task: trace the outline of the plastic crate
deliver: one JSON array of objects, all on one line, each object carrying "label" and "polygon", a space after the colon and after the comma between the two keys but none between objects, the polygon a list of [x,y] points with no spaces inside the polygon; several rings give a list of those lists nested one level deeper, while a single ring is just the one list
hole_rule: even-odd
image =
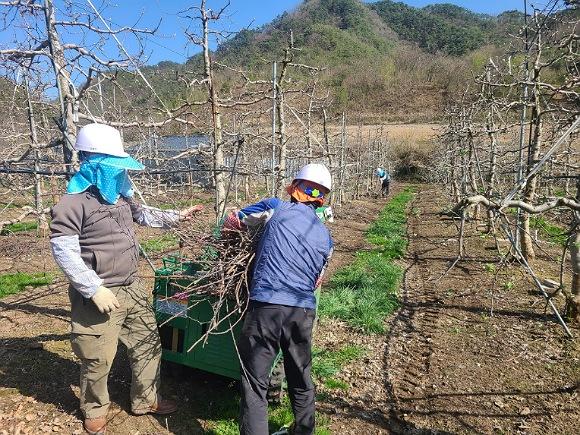
[{"label": "plastic crate", "polygon": [[[207,331],[210,322],[214,313],[211,305],[217,301],[217,297],[192,295],[185,297],[180,296],[181,290],[195,278],[196,273],[202,268],[200,264],[189,262],[183,262],[173,256],[164,260],[164,267],[156,271],[154,290],[154,308],[159,328],[162,346],[162,358],[169,361],[236,379],[240,379],[240,364],[235,346],[235,342],[241,330],[241,323],[240,316],[235,314],[225,321],[203,342],[198,343],[193,349],[189,350]],[[227,312],[227,305],[221,313],[220,317],[224,316]],[[234,325],[233,332],[227,332],[231,325]]]}]

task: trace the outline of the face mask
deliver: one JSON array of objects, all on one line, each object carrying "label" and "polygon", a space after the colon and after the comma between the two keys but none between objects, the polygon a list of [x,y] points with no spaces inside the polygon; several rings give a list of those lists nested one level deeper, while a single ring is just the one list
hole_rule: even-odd
[{"label": "face mask", "polygon": [[287,191],[290,195],[294,199],[299,202],[313,202],[318,204],[318,206],[322,206],[324,203],[324,194],[317,186],[302,180],[297,180],[287,187]]},{"label": "face mask", "polygon": [[116,204],[120,196],[128,198],[133,196],[134,192],[126,169],[108,165],[105,160],[91,156],[83,161],[78,172],[72,177],[67,186],[67,193],[80,193],[86,191],[89,187],[94,186],[98,189],[104,200],[110,204]]}]

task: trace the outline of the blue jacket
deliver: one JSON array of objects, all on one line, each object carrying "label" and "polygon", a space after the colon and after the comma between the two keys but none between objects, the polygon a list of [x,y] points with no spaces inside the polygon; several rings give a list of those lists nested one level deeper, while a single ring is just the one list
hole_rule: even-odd
[{"label": "blue jacket", "polygon": [[299,203],[286,202],[276,198],[269,198],[241,210],[237,215],[241,222],[251,227],[266,223],[258,244],[250,290],[250,299],[262,302],[313,309],[317,306],[314,293],[318,279],[331,255],[333,244],[329,231],[316,215],[314,207]]}]

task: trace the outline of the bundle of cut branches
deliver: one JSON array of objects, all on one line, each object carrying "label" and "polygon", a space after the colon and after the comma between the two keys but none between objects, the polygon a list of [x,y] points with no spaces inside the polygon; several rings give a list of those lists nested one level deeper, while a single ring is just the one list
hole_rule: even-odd
[{"label": "bundle of cut branches", "polygon": [[[255,248],[260,235],[259,231],[222,230],[221,234],[209,234],[192,228],[176,231],[180,239],[182,257],[180,266],[175,274],[167,276],[169,288],[165,297],[183,301],[186,312],[180,311],[163,323],[167,323],[176,317],[185,317],[184,314],[191,319],[199,322],[199,319],[189,316],[189,312],[199,304],[210,304],[213,314],[209,321],[203,322],[205,332],[188,350],[192,349],[199,343],[206,343],[210,335],[231,334],[235,326],[241,321],[247,309],[249,298],[249,280],[255,254]],[[203,247],[199,254],[199,246]]]}]

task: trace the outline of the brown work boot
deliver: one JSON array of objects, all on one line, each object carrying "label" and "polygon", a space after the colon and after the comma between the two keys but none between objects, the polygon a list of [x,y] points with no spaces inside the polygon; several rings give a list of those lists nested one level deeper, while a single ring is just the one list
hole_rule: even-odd
[{"label": "brown work boot", "polygon": [[148,408],[135,410],[132,412],[136,415],[154,414],[163,415],[170,414],[176,411],[178,407],[177,406],[176,402],[168,399],[163,399],[159,398],[157,403]]},{"label": "brown work boot", "polygon": [[84,428],[88,434],[93,435],[105,435],[106,431],[106,427],[107,421],[106,416],[101,416],[94,418],[85,418],[84,423]]}]

